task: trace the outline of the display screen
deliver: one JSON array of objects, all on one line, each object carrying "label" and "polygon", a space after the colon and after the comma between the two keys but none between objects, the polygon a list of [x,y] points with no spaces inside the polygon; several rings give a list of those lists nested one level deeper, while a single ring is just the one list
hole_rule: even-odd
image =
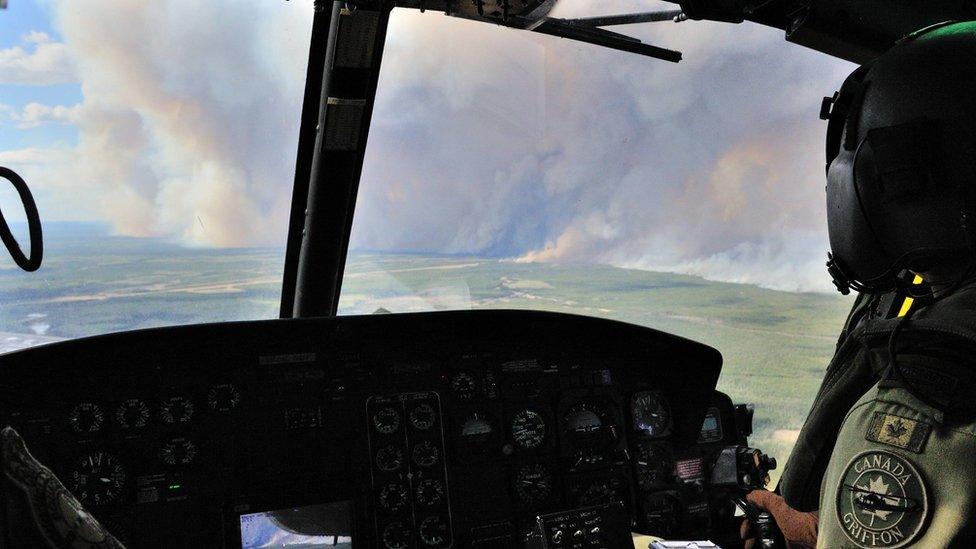
[{"label": "display screen", "polygon": [[720,413],[717,408],[711,406],[707,411],[698,439],[698,443],[711,443],[719,441],[723,439],[722,427],[719,421]]},{"label": "display screen", "polygon": [[324,504],[240,515],[241,543],[242,549],[275,548],[310,548],[331,547],[352,548],[352,522],[351,502],[346,501]]}]

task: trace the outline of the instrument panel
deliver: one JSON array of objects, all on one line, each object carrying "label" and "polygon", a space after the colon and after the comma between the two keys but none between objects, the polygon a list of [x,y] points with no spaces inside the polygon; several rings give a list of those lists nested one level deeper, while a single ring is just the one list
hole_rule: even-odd
[{"label": "instrument panel", "polygon": [[0,356],[0,420],[21,432],[35,457],[50,468],[97,518],[131,547],[267,547],[272,539],[331,546],[395,548],[518,547],[539,515],[610,503],[623,505],[633,530],[665,536],[713,531],[729,511],[706,487],[709,456],[738,439],[729,398],[714,392],[722,357],[709,347],[643,327],[586,317],[527,311],[468,311],[228,323],[147,330],[59,343]]}]

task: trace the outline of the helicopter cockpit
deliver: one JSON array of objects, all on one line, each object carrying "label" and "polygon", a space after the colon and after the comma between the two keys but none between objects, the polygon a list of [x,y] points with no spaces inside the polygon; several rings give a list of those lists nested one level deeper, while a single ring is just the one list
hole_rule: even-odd
[{"label": "helicopter cockpit", "polygon": [[[293,39],[309,50],[302,85],[286,87],[299,116],[291,201],[277,201],[288,224],[279,296],[247,293],[270,278],[232,251],[248,238],[232,232],[215,237],[232,249],[210,257],[166,243],[166,256],[250,275],[246,281],[223,282],[211,272],[180,290],[169,285],[183,274],[173,265],[129,246],[99,260],[83,253],[60,260],[67,241],[90,229],[82,225],[42,227],[47,201],[31,198],[32,170],[3,170],[24,201],[27,216],[19,242],[0,215],[4,242],[24,269],[44,271],[41,255],[64,271],[66,291],[47,294],[25,274],[0,268],[0,321],[31,327],[28,336],[0,324],[10,348],[0,347],[0,425],[16,429],[34,458],[51,470],[83,507],[127,547],[586,548],[645,546],[741,546],[740,522],[755,511],[741,498],[747,490],[768,486],[792,434],[769,419],[761,371],[721,386],[723,354],[691,336],[720,332],[732,348],[756,335],[801,341],[782,359],[814,362],[833,341],[810,322],[785,335],[775,323],[782,311],[760,307],[743,327],[708,320],[707,304],[722,300],[745,311],[766,291],[780,307],[797,307],[842,323],[848,301],[736,285],[717,298],[703,278],[647,279],[624,269],[615,274],[625,302],[638,292],[664,288],[697,307],[694,315],[662,304],[650,326],[694,325],[699,331],[677,335],[623,319],[595,281],[585,308],[577,297],[550,298],[539,260],[550,248],[510,261],[525,277],[500,269],[479,271],[480,283],[465,286],[468,301],[492,300],[492,307],[399,308],[348,295],[385,263],[384,275],[416,275],[415,281],[476,266],[450,240],[435,258],[349,256],[361,183],[371,174],[366,140],[385,117],[402,116],[408,129],[396,146],[422,164],[429,135],[390,105],[374,117],[377,91],[404,58],[383,61],[386,46],[405,35],[389,33],[392,13],[444,20],[462,30],[451,45],[432,39],[423,47],[459,48],[466,29],[561,39],[580,48],[605,48],[652,63],[678,63],[683,53],[616,30],[641,25],[759,25],[786,32],[786,40],[834,57],[836,74],[875,56],[902,35],[927,23],[965,17],[968,7],[940,1],[922,7],[887,2],[694,0],[651,11],[560,17],[555,0],[317,0],[264,43]],[[122,228],[167,200],[178,205],[155,224],[199,246],[219,231],[196,214],[189,197],[227,204],[243,219],[274,215],[239,198],[249,190],[234,179],[266,176],[202,161],[187,176],[162,173],[126,151],[124,144],[154,139],[121,106],[134,104],[149,125],[179,114],[151,154],[177,158],[176,150],[214,147],[193,106],[176,99],[194,71],[153,79],[164,54],[189,61],[203,48],[234,47],[232,34],[208,30],[159,46],[150,35],[105,53],[124,23],[80,31],[81,11],[119,19],[144,30],[171,21],[193,28],[194,17],[157,8],[97,2],[50,8],[79,47],[129,67],[125,77],[85,81],[85,95],[111,88],[117,103],[86,112],[28,102],[16,84],[21,45],[0,50],[0,123],[24,132],[13,137],[33,144],[42,123],[90,124],[78,148],[118,147],[114,164],[85,163],[98,177],[131,176],[167,182],[155,196],[143,186],[110,189],[103,201],[118,214],[117,238],[136,238]],[[125,324],[95,311],[75,321],[99,327],[54,339],[45,312],[73,303],[104,303],[137,295],[147,300],[127,305]],[[497,106],[502,125],[520,132],[544,105],[529,92],[467,98]],[[236,293],[279,310],[280,319],[230,319],[210,296]],[[245,82],[229,76],[207,82],[233,90],[224,96],[236,120],[264,116]],[[126,290],[69,282],[96,262],[117,266],[111,276],[134,281]],[[23,547],[10,507],[17,496],[4,484],[0,512],[0,547]],[[278,163],[270,139],[234,126],[243,155]],[[46,152],[0,139],[0,164],[16,167]],[[62,54],[57,41],[27,24],[18,33],[49,61]],[[564,198],[556,192],[513,211],[519,217],[560,215],[544,205]],[[388,212],[403,207],[404,193],[421,202],[425,196],[385,187]],[[526,159],[511,158],[505,177],[493,175],[500,189],[517,179]],[[613,216],[583,220],[606,234],[615,231]],[[692,194],[677,197],[695,215],[712,215],[713,210],[695,210],[694,180]],[[758,147],[740,149],[766,167],[774,162]],[[56,95],[66,82],[53,69],[43,74]],[[806,390],[790,419],[799,422],[812,395]],[[777,452],[758,450],[754,432],[761,430]],[[165,307],[172,321],[150,319],[146,308]],[[0,1],[0,24],[22,3]],[[508,150],[502,142],[471,140],[470,146]],[[136,263],[166,265],[150,275],[136,271]],[[540,165],[557,153],[551,142],[537,155]],[[607,147],[630,155],[625,136]],[[594,275],[562,274],[581,287]],[[104,76],[104,66],[80,61],[81,68]],[[575,233],[564,230],[552,247],[565,246]],[[258,238],[266,224],[238,229]],[[197,68],[226,76],[224,66],[202,65]],[[287,37],[289,29],[304,26],[307,36]],[[556,133],[586,132],[586,125],[569,126]],[[416,216],[437,218],[442,212],[423,208]],[[813,387],[816,370],[796,384]],[[721,176],[738,177],[730,161]],[[748,204],[724,204],[725,215]],[[667,96],[667,82],[656,82],[659,95]],[[488,194],[473,209],[490,209]],[[732,399],[763,400],[759,408]],[[598,93],[588,108],[599,116]],[[140,50],[166,52],[141,59]],[[452,95],[423,98],[450,103]],[[199,24],[221,26],[219,17]],[[224,186],[199,182],[228,179]],[[478,54],[492,65],[490,50]]]}]

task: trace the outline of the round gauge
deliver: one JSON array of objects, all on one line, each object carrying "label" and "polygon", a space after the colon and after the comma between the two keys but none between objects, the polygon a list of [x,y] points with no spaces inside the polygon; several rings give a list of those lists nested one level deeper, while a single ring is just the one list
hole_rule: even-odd
[{"label": "round gauge", "polygon": [[567,430],[576,433],[589,433],[599,431],[603,426],[603,411],[590,404],[578,404],[570,409],[565,416]]},{"label": "round gauge", "polygon": [[491,436],[494,431],[493,424],[489,416],[481,412],[474,412],[466,416],[461,425],[459,435],[464,442],[471,443],[479,443],[484,442]]},{"label": "round gauge", "polygon": [[395,471],[401,467],[403,463],[403,454],[399,447],[392,445],[388,445],[378,450],[375,457],[376,466],[381,470],[387,472]]},{"label": "round gauge", "polygon": [[442,500],[444,493],[444,487],[440,480],[436,479],[424,479],[418,483],[416,490],[416,498],[418,502],[424,505],[434,505]]},{"label": "round gauge", "polygon": [[651,437],[659,437],[670,433],[671,427],[671,415],[669,406],[663,394],[653,391],[644,391],[635,394],[631,400],[631,412],[633,419],[633,426],[636,432]]},{"label": "round gauge", "polygon": [[523,503],[530,504],[536,504],[545,500],[550,496],[552,489],[552,476],[546,467],[541,464],[530,464],[522,467],[517,473],[515,481],[516,494]]},{"label": "round gauge", "polygon": [[396,521],[387,525],[384,529],[382,535],[382,539],[385,549],[406,549],[410,544],[412,535],[410,530],[400,521]]},{"label": "round gauge", "polygon": [[441,516],[433,515],[425,518],[421,521],[418,527],[418,532],[420,539],[424,546],[429,547],[442,547],[447,544],[449,537],[449,525]]},{"label": "round gauge", "polygon": [[132,430],[144,428],[148,422],[150,414],[149,408],[145,401],[138,399],[128,399],[120,404],[115,411],[115,420],[123,429]]},{"label": "round gauge", "polygon": [[401,483],[389,483],[382,487],[379,493],[378,499],[381,506],[387,511],[393,513],[399,511],[408,501],[408,489]]},{"label": "round gauge", "polygon": [[473,398],[476,387],[475,381],[472,375],[466,372],[459,372],[452,377],[450,383],[451,389],[456,397],[463,400],[467,400]]},{"label": "round gauge", "polygon": [[197,453],[196,445],[190,440],[183,438],[174,438],[164,443],[160,452],[161,459],[168,465],[186,465],[193,461]]},{"label": "round gauge", "polygon": [[160,406],[160,416],[163,422],[170,425],[188,423],[192,417],[194,412],[194,407],[192,402],[187,398],[180,396],[174,396],[163,400]]},{"label": "round gauge", "polygon": [[601,505],[605,505],[624,500],[623,493],[623,485],[620,479],[616,477],[594,481],[587,485],[580,496],[579,502],[579,506],[583,507]]},{"label": "round gauge", "polygon": [[511,424],[511,431],[513,442],[519,447],[525,450],[533,450],[538,448],[543,445],[547,431],[547,426],[545,421],[541,415],[534,411],[525,409],[519,412],[513,417]]},{"label": "round gauge", "polygon": [[100,505],[110,503],[119,498],[126,480],[125,470],[121,463],[113,456],[105,452],[97,451],[84,455],[77,463],[70,475],[72,491],[83,504]]},{"label": "round gauge", "polygon": [[413,447],[411,454],[414,463],[421,467],[431,467],[436,463],[439,457],[439,449],[436,445],[429,441],[422,441]]},{"label": "round gauge", "polygon": [[607,446],[616,439],[616,433],[613,424],[602,407],[593,403],[580,403],[570,408],[563,417],[566,432],[577,446],[592,449],[598,449]]},{"label": "round gauge", "polygon": [[680,503],[676,495],[670,492],[658,492],[647,496],[643,503],[643,518],[646,524],[647,533],[668,539],[674,533],[681,510]]},{"label": "round gauge", "polygon": [[96,404],[89,402],[77,404],[72,410],[69,415],[69,422],[73,430],[78,433],[92,433],[97,432],[101,429],[104,418],[101,408]]},{"label": "round gauge", "polygon": [[399,412],[394,407],[385,407],[376,412],[373,416],[373,425],[376,431],[382,434],[392,434],[399,428],[401,420]]},{"label": "round gauge", "polygon": [[436,423],[436,413],[434,407],[427,403],[421,403],[412,409],[409,415],[409,418],[411,426],[419,430],[428,430]]},{"label": "round gauge", "polygon": [[639,487],[643,490],[648,490],[668,483],[673,479],[674,463],[669,452],[663,447],[652,444],[645,444],[640,447],[636,461],[637,479]]},{"label": "round gauge", "polygon": [[207,401],[210,408],[214,411],[224,413],[229,412],[236,408],[240,401],[240,394],[234,385],[227,383],[212,386],[208,392]]}]

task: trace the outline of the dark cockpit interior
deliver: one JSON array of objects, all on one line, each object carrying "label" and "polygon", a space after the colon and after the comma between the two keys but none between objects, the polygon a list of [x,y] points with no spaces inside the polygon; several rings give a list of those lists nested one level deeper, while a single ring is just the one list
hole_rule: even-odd
[{"label": "dark cockpit interior", "polygon": [[537,517],[575,509],[595,509],[593,516],[571,516],[546,537],[596,547],[633,528],[669,537],[694,536],[719,540],[736,535],[729,485],[713,486],[710,477],[723,449],[744,443],[745,413],[714,388],[722,363],[715,349],[650,329],[583,317],[534,312],[488,311],[286,320],[156,329],[61,343],[4,357],[3,421],[21,432],[35,458],[49,466],[110,531],[135,546],[255,547],[282,533],[326,546],[325,537],[352,540],[365,547],[513,547],[537,526]]}]

